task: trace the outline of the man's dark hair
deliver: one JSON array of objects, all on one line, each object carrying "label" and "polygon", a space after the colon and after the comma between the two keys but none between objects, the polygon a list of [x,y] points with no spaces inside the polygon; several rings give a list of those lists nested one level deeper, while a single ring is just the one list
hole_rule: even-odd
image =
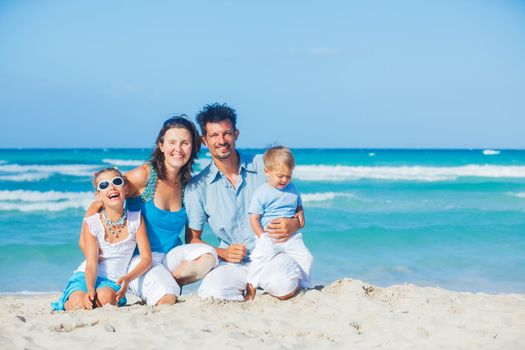
[{"label": "man's dark hair", "polygon": [[206,123],[216,123],[220,122],[224,120],[230,120],[233,127],[233,131],[237,130],[236,129],[236,123],[237,115],[235,110],[226,104],[213,103],[204,106],[198,113],[196,117],[197,123],[200,125],[201,133],[204,137],[206,134]]}]

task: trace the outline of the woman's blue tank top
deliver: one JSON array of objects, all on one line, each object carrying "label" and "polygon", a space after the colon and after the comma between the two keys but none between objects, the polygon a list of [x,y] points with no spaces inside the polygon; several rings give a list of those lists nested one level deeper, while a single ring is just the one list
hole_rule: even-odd
[{"label": "woman's blue tank top", "polygon": [[[180,234],[185,227],[187,220],[186,210],[184,206],[184,202],[182,199],[182,207],[179,211],[173,212],[160,209],[156,207],[153,200],[157,181],[157,173],[150,162],[150,175],[145,191],[139,196],[126,199],[126,205],[127,209],[133,211],[141,211],[143,215],[152,252],[157,252],[166,253],[173,248],[182,244]],[[135,254],[138,254],[136,249]]]}]

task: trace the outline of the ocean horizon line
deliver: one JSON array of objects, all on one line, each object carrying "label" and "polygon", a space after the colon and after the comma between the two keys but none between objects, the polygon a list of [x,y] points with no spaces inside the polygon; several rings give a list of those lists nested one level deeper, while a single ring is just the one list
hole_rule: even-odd
[{"label": "ocean horizon line", "polygon": [[[329,151],[333,150],[354,151],[480,151],[491,150],[508,152],[509,151],[525,151],[525,148],[509,148],[487,147],[461,148],[449,147],[416,147],[395,147],[391,148],[383,147],[294,147],[286,146],[293,150],[325,150]],[[57,151],[66,150],[64,151],[79,150],[131,150],[148,150],[153,149],[153,145],[152,147],[26,147],[0,147],[0,151],[42,151],[46,150]],[[240,150],[263,150],[274,145],[267,145],[269,146],[257,147],[236,147]],[[203,151],[208,148],[202,147]]]}]

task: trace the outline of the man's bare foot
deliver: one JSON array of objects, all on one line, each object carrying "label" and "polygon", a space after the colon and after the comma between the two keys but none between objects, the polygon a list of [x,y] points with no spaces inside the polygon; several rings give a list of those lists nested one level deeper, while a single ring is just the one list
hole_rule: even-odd
[{"label": "man's bare foot", "polygon": [[249,301],[254,300],[256,294],[256,290],[252,285],[248,283],[246,289],[246,293],[244,299],[245,301]]}]

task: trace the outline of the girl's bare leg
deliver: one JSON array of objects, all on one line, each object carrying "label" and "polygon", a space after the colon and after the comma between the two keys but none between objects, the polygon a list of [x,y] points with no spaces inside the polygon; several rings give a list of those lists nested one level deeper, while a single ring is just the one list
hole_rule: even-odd
[{"label": "girl's bare leg", "polygon": [[66,311],[78,310],[79,309],[84,309],[84,295],[87,294],[82,291],[74,291],[70,296],[66,302],[65,301],[64,307]]},{"label": "girl's bare leg", "polygon": [[116,305],[116,293],[114,289],[109,287],[103,287],[98,289],[97,290],[97,296],[96,300],[97,306],[102,306],[107,304]]}]

